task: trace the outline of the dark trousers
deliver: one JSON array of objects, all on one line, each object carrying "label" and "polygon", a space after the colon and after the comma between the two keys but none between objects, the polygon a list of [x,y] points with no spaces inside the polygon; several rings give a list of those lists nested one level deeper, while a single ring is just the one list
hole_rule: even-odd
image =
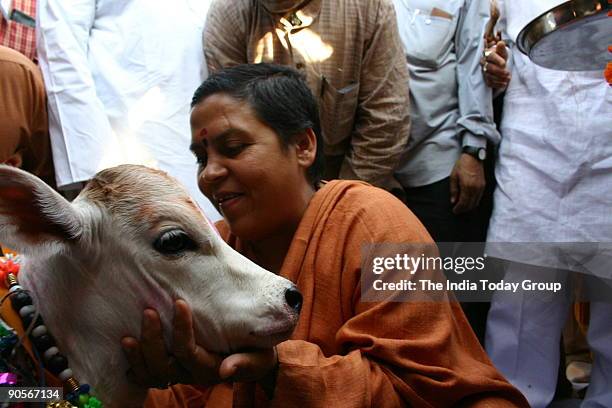
[{"label": "dark trousers", "polygon": [[405,189],[406,197],[406,204],[425,226],[435,242],[485,242],[491,208],[491,194],[486,190],[480,205],[470,212],[454,215],[452,211],[453,206],[450,202],[450,177],[429,185]]}]

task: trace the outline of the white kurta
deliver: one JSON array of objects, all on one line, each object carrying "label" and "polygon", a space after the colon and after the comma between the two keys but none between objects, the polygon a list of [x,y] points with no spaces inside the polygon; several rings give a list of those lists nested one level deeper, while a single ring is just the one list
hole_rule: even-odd
[{"label": "white kurta", "polygon": [[58,186],[63,187],[89,179],[99,170],[123,163],[143,164],[164,170],[182,182],[207,215],[215,220],[221,217],[198,189],[196,179],[196,162],[189,150],[190,138],[189,113],[192,94],[206,75],[201,42],[203,28],[210,0],[178,0],[171,2],[155,0],[40,0],[37,19],[39,56],[48,94],[50,131]]},{"label": "white kurta", "polygon": [[[520,292],[516,294],[500,291],[495,294],[488,314],[486,348],[491,359],[509,381],[520,389],[534,408],[547,408],[554,397],[558,371],[560,335],[569,311],[571,282],[568,270],[612,278],[612,132],[612,88],[607,85],[602,70],[590,72],[572,72],[554,71],[537,66],[517,49],[514,42],[521,29],[534,18],[561,2],[557,0],[499,2],[506,23],[502,36],[509,40],[512,56],[512,78],[505,96],[501,133],[502,137],[496,169],[497,188],[494,197],[494,208],[487,238],[489,242],[522,242],[541,243],[516,246],[487,244],[487,253],[509,261],[504,278],[507,282],[553,279],[564,284],[568,291],[555,294]],[[593,300],[590,305],[591,311],[588,338],[594,361],[590,385],[581,408],[612,407],[612,381],[609,374],[612,370],[612,303]],[[599,280],[598,286],[609,285],[609,281]]]},{"label": "white kurta", "polygon": [[[612,87],[608,86],[603,75],[603,70],[587,72],[554,71],[535,65],[513,44],[521,29],[532,19],[561,2],[557,0],[542,1],[500,2],[505,22],[504,36],[509,39],[512,58],[512,79],[505,96],[503,118],[501,129],[502,138],[496,169],[497,187],[494,198],[494,207],[488,235],[488,242],[612,242]],[[517,253],[505,259],[558,267],[540,253],[541,262],[530,262],[530,253],[524,259]]]}]

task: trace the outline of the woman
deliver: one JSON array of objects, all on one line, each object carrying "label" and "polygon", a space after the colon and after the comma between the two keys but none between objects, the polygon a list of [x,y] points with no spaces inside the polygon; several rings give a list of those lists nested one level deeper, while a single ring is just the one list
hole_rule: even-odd
[{"label": "woman", "polygon": [[431,243],[431,237],[403,204],[385,191],[354,181],[333,181],[322,185],[319,180],[321,169],[320,128],[316,104],[305,82],[291,68],[262,64],[237,66],[215,73],[197,89],[192,104],[192,149],[200,165],[198,177],[200,189],[217,204],[226,219],[218,224],[221,234],[231,246],[264,267],[295,282],[304,296],[300,321],[291,338],[272,349],[224,356],[213,355],[195,345],[189,307],[177,300],[173,347],[169,356],[164,347],[159,318],[153,310],[144,311],[142,340],[126,338],[122,342],[132,366],[131,376],[136,382],[159,384],[178,382],[185,384],[151,392],[146,407],[211,406],[256,406],[309,407],[414,406],[441,407],[458,405],[508,407],[527,406],[522,396],[497,373],[480,347],[457,304],[446,301],[433,303],[360,302],[361,248],[366,243]]}]

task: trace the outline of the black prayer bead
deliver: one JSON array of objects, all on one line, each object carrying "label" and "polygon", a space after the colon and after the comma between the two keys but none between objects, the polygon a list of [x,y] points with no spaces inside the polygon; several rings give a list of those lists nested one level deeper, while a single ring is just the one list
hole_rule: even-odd
[{"label": "black prayer bead", "polygon": [[35,346],[38,351],[44,353],[44,351],[48,350],[50,347],[55,346],[55,342],[53,338],[53,337],[48,334],[44,334],[32,340]]},{"label": "black prayer bead", "polygon": [[[27,329],[34,318],[36,312],[32,312],[22,317],[22,321],[24,329]],[[40,325],[44,324],[44,323],[40,315],[36,318],[36,322],[34,326],[32,327],[34,328]]]},{"label": "black prayer bead", "polygon": [[54,354],[49,360],[47,364],[48,369],[54,374],[58,375],[68,367],[68,363],[67,358],[60,354]]},{"label": "black prayer bead", "polygon": [[24,292],[19,292],[14,295],[10,297],[12,307],[17,313],[23,307],[27,305],[32,305],[32,300],[28,293]]}]

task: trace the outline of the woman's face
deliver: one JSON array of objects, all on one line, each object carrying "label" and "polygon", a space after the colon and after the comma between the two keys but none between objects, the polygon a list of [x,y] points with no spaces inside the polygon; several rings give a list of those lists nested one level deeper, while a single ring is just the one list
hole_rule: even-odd
[{"label": "woman's face", "polygon": [[313,162],[316,149],[316,140],[310,131],[306,132],[293,143],[283,150],[279,137],[274,130],[259,120],[248,103],[240,101],[226,94],[213,94],[195,106],[191,114],[192,150],[198,161],[198,182],[200,190],[220,209],[234,234],[242,239],[254,241],[294,232],[314,191],[306,177],[306,170]]}]

